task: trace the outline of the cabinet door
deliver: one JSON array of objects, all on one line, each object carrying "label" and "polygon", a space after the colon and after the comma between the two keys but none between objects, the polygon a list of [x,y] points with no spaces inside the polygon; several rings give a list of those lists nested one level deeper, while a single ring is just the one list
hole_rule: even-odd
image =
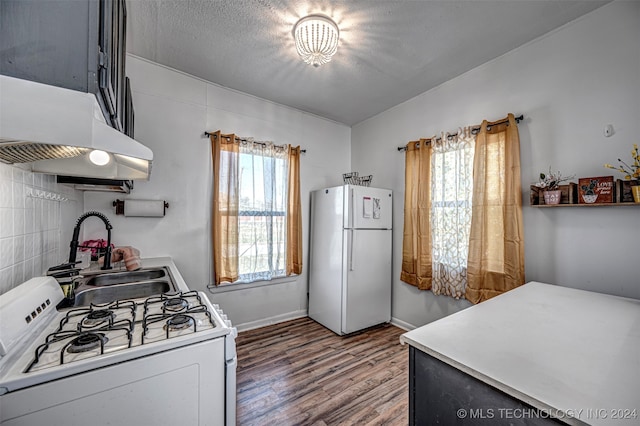
[{"label": "cabinet door", "polygon": [[95,93],[96,88],[95,84],[98,14],[96,1],[44,1],[0,0],[0,74],[78,91]]},{"label": "cabinet door", "polygon": [[113,126],[124,133],[124,125],[126,118],[126,105],[127,99],[126,76],[125,64],[126,58],[126,5],[125,0],[114,0],[114,7],[117,7],[117,18],[118,22],[117,27],[118,31],[116,55],[118,62],[118,67],[114,78],[116,82],[117,98],[115,121],[112,119]]},{"label": "cabinet door", "polygon": [[119,131],[123,130],[123,116],[125,92],[124,81],[126,48],[125,43],[126,11],[124,0],[100,0],[100,35],[99,39],[100,55],[100,62],[99,81],[100,91],[106,111],[110,118],[111,125]]},{"label": "cabinet door", "polygon": [[507,424],[513,426],[529,426],[566,425],[562,417],[555,418],[549,414],[555,410],[540,411],[521,400],[511,396],[496,388],[446,363],[410,346],[409,351],[409,426],[415,426],[440,424],[444,425],[465,425],[476,426],[480,425]]}]

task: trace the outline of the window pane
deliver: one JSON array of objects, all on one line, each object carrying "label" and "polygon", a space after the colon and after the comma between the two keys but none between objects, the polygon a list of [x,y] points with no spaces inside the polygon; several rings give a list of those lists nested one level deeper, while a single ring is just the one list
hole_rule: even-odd
[{"label": "window pane", "polygon": [[284,274],[285,248],[284,232],[285,228],[285,216],[240,216],[239,221],[239,269],[242,281],[252,281],[270,278]]},{"label": "window pane", "polygon": [[239,165],[239,241],[239,263],[240,281],[249,282],[259,280],[266,280],[285,274],[285,263],[286,223],[287,165],[286,156],[260,155],[265,150],[251,146],[247,153],[241,151]]},{"label": "window pane", "polygon": [[473,153],[472,139],[445,138],[434,145],[432,157],[431,214],[433,276],[433,290],[435,294],[446,294],[457,298],[463,297],[466,283],[466,274],[471,216]]}]

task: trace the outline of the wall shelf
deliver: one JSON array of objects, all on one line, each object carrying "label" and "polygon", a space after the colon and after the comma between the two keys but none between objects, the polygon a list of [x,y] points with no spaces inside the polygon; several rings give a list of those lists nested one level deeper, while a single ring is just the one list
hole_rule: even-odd
[{"label": "wall shelf", "polygon": [[624,202],[622,203],[605,203],[583,204],[570,204],[542,205],[530,205],[531,207],[540,208],[546,208],[569,207],[608,207],[635,206],[640,206],[640,203],[628,202]]},{"label": "wall shelf", "polygon": [[633,196],[631,192],[631,186],[633,181],[623,181],[618,179],[613,186],[613,202],[599,203],[579,203],[579,192],[576,183],[569,183],[565,185],[561,185],[557,188],[561,191],[561,200],[559,204],[548,205],[544,203],[543,190],[533,185],[530,186],[530,199],[529,206],[537,208],[576,207],[591,207],[614,206],[640,206],[640,203],[633,202]]}]

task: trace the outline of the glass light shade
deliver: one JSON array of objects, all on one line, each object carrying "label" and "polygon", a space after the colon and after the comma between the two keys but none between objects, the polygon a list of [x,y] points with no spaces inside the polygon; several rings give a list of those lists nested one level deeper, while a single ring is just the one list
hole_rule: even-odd
[{"label": "glass light shade", "polygon": [[335,22],[326,16],[315,14],[300,19],[295,25],[293,29],[293,35],[295,40],[297,52],[306,63],[317,67],[330,61],[332,57],[336,52],[339,38],[339,30]]},{"label": "glass light shade", "polygon": [[101,166],[108,164],[110,161],[110,156],[107,152],[100,150],[94,150],[89,154],[89,158],[92,163],[96,165]]}]

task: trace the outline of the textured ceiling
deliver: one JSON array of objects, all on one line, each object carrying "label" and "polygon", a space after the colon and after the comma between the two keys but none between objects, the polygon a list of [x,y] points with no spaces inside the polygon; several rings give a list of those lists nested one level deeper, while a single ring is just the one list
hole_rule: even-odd
[{"label": "textured ceiling", "polygon": [[[609,1],[533,0],[413,1],[353,0],[347,1],[295,0],[128,0],[127,48],[128,52],[214,83],[350,125],[360,122],[509,51],[603,5]],[[324,13],[336,21],[341,31],[338,51],[331,62],[316,68],[302,62],[297,55],[291,31],[296,21],[310,13]]]}]

